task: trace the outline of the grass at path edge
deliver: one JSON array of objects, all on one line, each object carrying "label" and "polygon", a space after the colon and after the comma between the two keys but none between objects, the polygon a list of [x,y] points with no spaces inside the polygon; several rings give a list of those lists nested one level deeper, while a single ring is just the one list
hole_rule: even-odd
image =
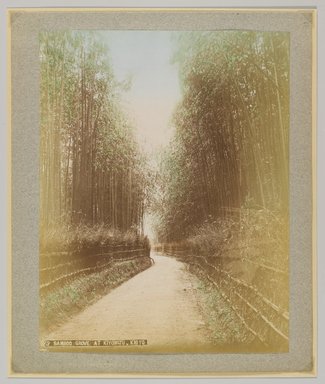
[{"label": "grass at path edge", "polygon": [[87,275],[83,275],[73,280],[69,283],[45,295],[40,297],[40,329],[41,335],[48,333],[64,323],[70,318],[98,300],[110,291],[151,266],[151,261],[149,257],[144,257],[138,259],[116,263],[113,266],[102,271]]}]

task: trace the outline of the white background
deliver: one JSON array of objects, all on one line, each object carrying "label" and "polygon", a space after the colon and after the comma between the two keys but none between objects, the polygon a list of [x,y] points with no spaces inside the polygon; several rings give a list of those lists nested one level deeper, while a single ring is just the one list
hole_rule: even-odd
[{"label": "white background", "polygon": [[[302,383],[325,383],[325,278],[321,275],[325,268],[324,256],[325,246],[325,236],[323,235],[325,223],[324,208],[325,182],[323,178],[322,165],[325,164],[324,117],[325,110],[324,106],[325,98],[324,88],[325,64],[325,2],[321,0],[249,0],[153,0],[57,0],[1,0],[0,5],[0,97],[0,224],[0,323],[0,383],[7,383],[61,383],[79,382],[80,379],[37,379],[33,378],[19,379],[14,378],[8,379],[8,365],[9,357],[7,353],[8,349],[7,298],[7,288],[10,282],[8,275],[8,247],[7,240],[9,235],[7,202],[9,189],[8,180],[9,165],[8,160],[8,111],[7,88],[8,84],[6,46],[7,28],[6,13],[7,8],[32,7],[181,7],[300,7],[318,7],[318,99],[317,158],[318,170],[317,174],[318,218],[317,222],[318,240],[318,372],[318,378],[280,378],[200,379],[168,379],[168,382],[187,383],[201,382],[208,383],[212,382],[241,383],[292,383],[298,381]],[[101,382],[136,383],[143,382],[143,379],[81,379],[82,383],[88,384],[101,380]],[[162,383],[167,379],[146,379],[145,382]]]}]

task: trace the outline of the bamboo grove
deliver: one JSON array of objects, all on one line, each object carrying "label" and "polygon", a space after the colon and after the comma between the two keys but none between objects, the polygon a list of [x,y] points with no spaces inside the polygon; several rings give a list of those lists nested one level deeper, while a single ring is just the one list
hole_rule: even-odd
[{"label": "bamboo grove", "polygon": [[41,109],[40,170],[40,214],[41,226],[44,231],[54,227],[68,225],[73,227],[82,223],[89,226],[103,224],[121,231],[133,230],[136,234],[141,232],[146,186],[144,159],[137,146],[132,129],[120,106],[120,94],[123,90],[123,85],[117,83],[112,72],[108,50],[96,33],[68,32],[45,32],[40,34],[40,69],[41,73],[40,100]]},{"label": "bamboo grove", "polygon": [[160,171],[157,176],[161,197],[155,204],[158,216],[157,225],[158,238],[162,242],[179,241],[189,236],[194,228],[222,217],[232,209],[252,208],[257,209],[267,209],[287,218],[288,206],[288,140],[289,118],[289,36],[285,33],[247,32],[223,31],[219,32],[185,33],[175,37],[177,47],[174,60],[179,66],[182,91],[182,98],[174,114],[173,122],[176,129],[176,134],[169,147],[161,157]]}]

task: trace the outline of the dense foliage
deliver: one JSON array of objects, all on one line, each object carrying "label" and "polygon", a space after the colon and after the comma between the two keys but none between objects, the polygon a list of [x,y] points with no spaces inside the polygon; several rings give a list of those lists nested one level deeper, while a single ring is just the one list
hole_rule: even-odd
[{"label": "dense foliage", "polygon": [[175,136],[170,146],[162,156],[158,181],[161,198],[155,202],[155,210],[158,215],[157,226],[158,237],[161,242],[179,241],[187,237],[199,226],[234,213],[240,215],[241,208],[267,209],[286,217],[288,209],[288,140],[289,118],[289,36],[285,33],[245,32],[224,31],[220,32],[186,33],[177,38],[177,48],[174,60],[178,63],[182,87],[182,99],[174,113]]},{"label": "dense foliage", "polygon": [[122,231],[132,230],[136,233],[142,232],[142,227],[146,184],[144,159],[138,148],[127,118],[121,111],[119,97],[121,90],[112,72],[108,50],[96,33],[70,32],[45,32],[40,34],[40,58],[41,82],[40,93],[41,115],[41,147],[40,172],[41,188],[40,192],[41,206],[40,218],[43,234],[61,225],[72,227],[83,225],[89,226],[103,224],[110,228]]}]

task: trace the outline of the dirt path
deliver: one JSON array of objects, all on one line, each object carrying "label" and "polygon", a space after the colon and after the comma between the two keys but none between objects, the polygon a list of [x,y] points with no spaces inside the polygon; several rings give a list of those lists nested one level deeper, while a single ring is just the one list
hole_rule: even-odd
[{"label": "dirt path", "polygon": [[[60,339],[87,340],[100,339],[110,340],[143,339],[148,340],[148,346],[140,347],[143,352],[151,352],[200,351],[209,349],[209,342],[205,325],[196,300],[195,291],[198,281],[186,271],[184,264],[172,258],[153,254],[155,264],[150,268],[142,272],[129,280],[80,313],[47,337],[49,339]],[[116,348],[120,351],[125,347],[108,347],[116,353]],[[133,347],[127,347],[129,352]]]}]

